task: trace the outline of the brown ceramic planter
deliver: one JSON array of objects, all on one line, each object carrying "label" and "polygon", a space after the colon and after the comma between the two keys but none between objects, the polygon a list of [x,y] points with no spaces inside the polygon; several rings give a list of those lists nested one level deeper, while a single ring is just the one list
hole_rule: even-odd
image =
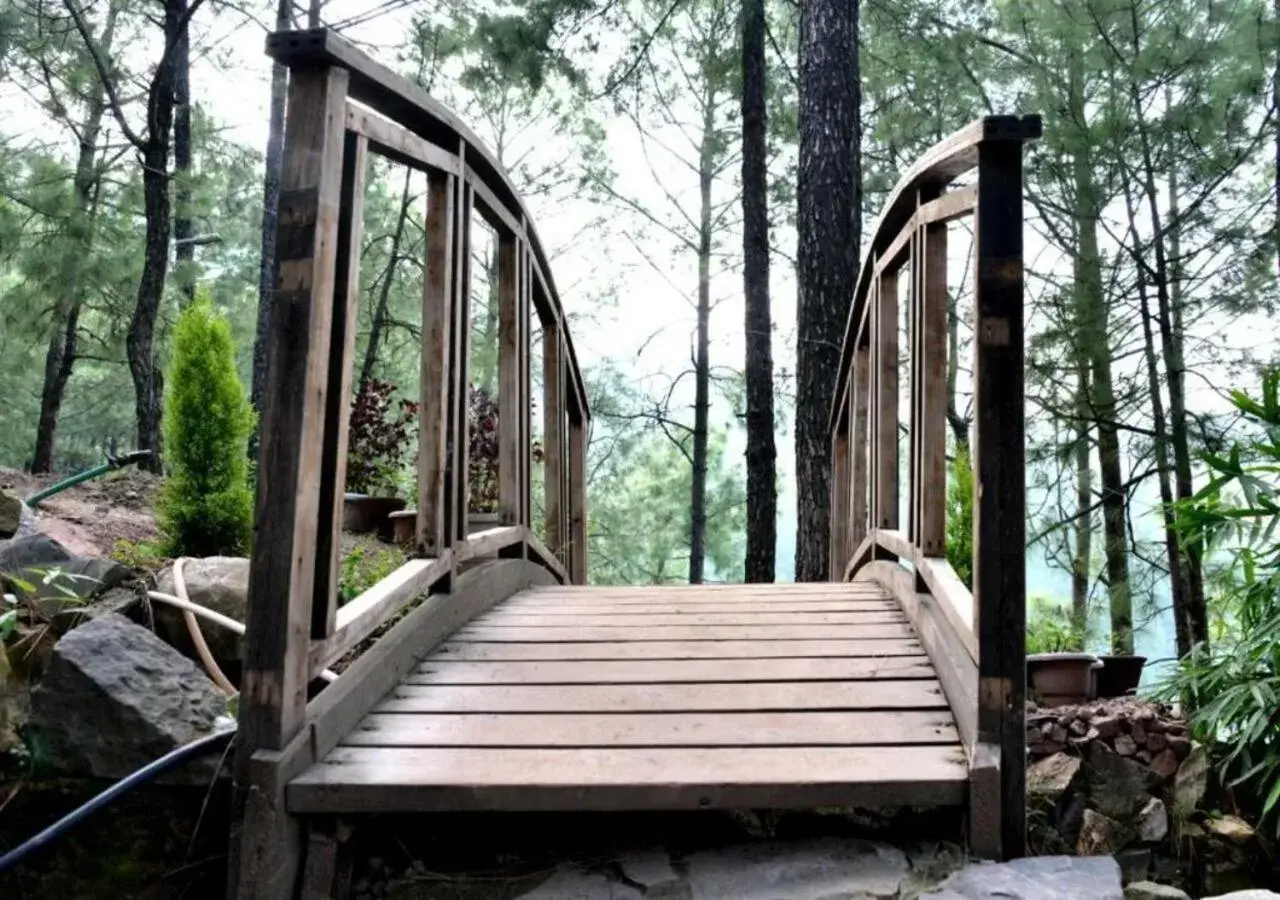
[{"label": "brown ceramic planter", "polygon": [[1097,671],[1097,698],[1122,697],[1135,692],[1140,682],[1145,662],[1145,657],[1137,656],[1106,655],[1098,657],[1103,666]]},{"label": "brown ceramic planter", "polygon": [[391,526],[388,520],[389,515],[404,508],[407,502],[402,498],[388,497],[374,497],[356,494],[347,494],[344,499],[343,516],[343,529],[352,533],[361,534],[377,531],[387,539],[391,539]]},{"label": "brown ceramic planter", "polygon": [[[415,538],[416,522],[416,510],[405,509],[390,513],[388,517],[392,531],[392,539],[398,544],[412,544]],[[499,517],[497,513],[479,513],[471,512],[468,517],[468,533],[472,534],[499,526]]]},{"label": "brown ceramic planter", "polygon": [[1046,653],[1027,656],[1028,680],[1044,706],[1057,706],[1085,702],[1093,698],[1095,689],[1094,667],[1098,665],[1098,657],[1087,653]]}]

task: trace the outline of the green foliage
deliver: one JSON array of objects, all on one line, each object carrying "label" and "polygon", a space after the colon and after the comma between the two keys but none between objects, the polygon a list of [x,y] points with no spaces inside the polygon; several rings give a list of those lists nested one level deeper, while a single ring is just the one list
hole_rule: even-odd
[{"label": "green foliage", "polygon": [[109,553],[110,558],[131,569],[155,572],[163,568],[168,558],[163,549],[156,542],[142,541],[135,542],[127,539],[118,539]]},{"label": "green foliage", "polygon": [[974,492],[973,470],[967,445],[957,443],[947,483],[945,544],[947,560],[965,585],[972,590],[973,558],[973,514]]},{"label": "green foliage", "polygon": [[358,543],[342,560],[339,582],[339,603],[345,604],[391,574],[406,561],[405,554],[397,548],[384,546],[372,541]]},{"label": "green foliage", "polygon": [[254,417],[237,372],[231,332],[226,320],[214,312],[206,297],[201,296],[180,315],[174,334],[172,362],[166,380],[164,431],[168,476],[157,500],[157,514],[166,553],[175,556],[243,555],[248,549],[252,531],[253,499],[247,483],[247,443]]},{"label": "green foliage", "polygon": [[1043,596],[1032,596],[1029,600],[1026,635],[1026,652],[1030,654],[1083,651],[1085,643],[1085,633],[1081,624],[1074,621],[1070,611],[1064,604],[1052,598]]},{"label": "green foliage", "polygon": [[1250,440],[1234,443],[1226,454],[1204,453],[1202,459],[1212,478],[1191,500],[1176,506],[1177,528],[1184,539],[1200,539],[1219,556],[1210,586],[1215,592],[1213,607],[1216,617],[1213,646],[1198,645],[1156,689],[1166,698],[1182,700],[1190,713],[1194,735],[1211,747],[1222,743],[1227,749],[1219,760],[1224,780],[1248,796],[1260,798],[1262,815],[1280,832],[1280,702],[1280,493],[1280,369],[1264,375],[1260,400],[1238,390],[1232,392],[1232,401],[1256,432]]}]

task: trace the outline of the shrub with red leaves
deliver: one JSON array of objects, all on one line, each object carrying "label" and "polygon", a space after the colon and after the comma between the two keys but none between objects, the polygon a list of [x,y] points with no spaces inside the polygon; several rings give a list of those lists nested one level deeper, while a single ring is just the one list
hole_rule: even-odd
[{"label": "shrub with red leaves", "polygon": [[346,488],[350,492],[371,494],[380,491],[395,493],[395,476],[400,470],[417,419],[418,405],[408,399],[393,400],[395,385],[376,379],[371,379],[362,386],[353,403],[350,417]]}]

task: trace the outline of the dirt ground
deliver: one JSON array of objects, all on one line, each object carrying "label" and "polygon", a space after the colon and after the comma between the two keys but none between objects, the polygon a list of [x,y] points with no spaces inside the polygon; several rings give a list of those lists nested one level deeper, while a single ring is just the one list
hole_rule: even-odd
[{"label": "dirt ground", "polygon": [[[154,539],[158,534],[152,509],[161,480],[156,476],[127,467],[70,488],[42,502],[36,510],[39,530],[57,540],[73,552],[82,555],[108,555],[119,539],[135,542]],[[64,476],[34,476],[14,469],[0,468],[0,490],[8,490],[23,499]]]}]

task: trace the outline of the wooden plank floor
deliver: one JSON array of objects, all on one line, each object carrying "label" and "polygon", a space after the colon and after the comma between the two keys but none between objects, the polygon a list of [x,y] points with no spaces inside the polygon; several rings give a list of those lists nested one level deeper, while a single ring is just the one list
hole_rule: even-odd
[{"label": "wooden plank floor", "polygon": [[289,807],[299,813],[441,810],[569,810],[856,805],[946,805],[964,802],[968,772],[952,717],[929,660],[895,601],[872,584],[622,587],[558,587],[527,590],[461,628],[379,703],[327,758],[288,786]]}]

